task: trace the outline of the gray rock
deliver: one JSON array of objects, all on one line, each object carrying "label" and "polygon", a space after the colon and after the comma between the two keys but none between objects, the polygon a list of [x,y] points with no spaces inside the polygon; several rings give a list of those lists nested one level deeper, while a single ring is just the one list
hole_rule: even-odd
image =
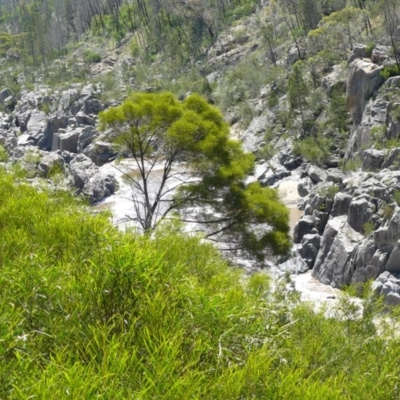
[{"label": "gray rock", "polygon": [[386,295],[384,300],[385,304],[392,306],[396,306],[400,304],[400,294],[392,292]]},{"label": "gray rock", "polygon": [[302,179],[298,182],[297,190],[300,197],[304,197],[308,195],[310,193],[312,186],[312,182],[310,178],[307,177]]},{"label": "gray rock", "polygon": [[99,141],[92,144],[85,149],[84,154],[88,156],[96,165],[101,166],[107,163],[112,161],[116,158],[118,154],[111,143]]},{"label": "gray rock", "polygon": [[84,102],[84,112],[86,115],[91,114],[99,114],[100,111],[102,111],[102,107],[103,108],[99,100],[95,98],[90,98]]},{"label": "gray rock", "polygon": [[250,125],[242,135],[243,145],[244,151],[251,152],[255,153],[259,148],[259,143],[264,140],[264,136],[266,129],[270,123],[267,117],[261,116],[262,117],[257,117],[253,119]]},{"label": "gray rock", "polygon": [[[80,153],[84,151],[93,141],[98,135],[98,132],[91,126],[85,126],[82,130],[80,134],[79,134],[77,146],[77,152]],[[89,155],[85,153],[87,155],[90,157]]]},{"label": "gray rock", "polygon": [[84,186],[83,190],[83,194],[88,197],[91,204],[97,203],[107,197],[114,193],[116,188],[116,181],[114,176],[110,174],[106,175],[100,172],[98,172],[90,178]]},{"label": "gray rock", "polygon": [[301,59],[304,59],[306,55],[306,52],[301,46],[299,50],[296,45],[293,45],[289,50],[288,52],[287,59],[286,61],[288,66],[290,66],[294,64],[296,62]]},{"label": "gray rock", "polygon": [[288,171],[283,167],[278,165],[273,167],[274,168],[270,168],[261,175],[258,179],[258,180],[262,186],[271,186],[273,185],[280,180],[291,175],[290,171]]},{"label": "gray rock", "polygon": [[363,160],[362,169],[365,171],[375,171],[380,170],[381,167],[384,161],[386,155],[386,151],[384,150],[368,149],[363,152]]},{"label": "gray rock", "polygon": [[306,262],[298,255],[290,259],[285,262],[278,265],[279,270],[283,272],[293,274],[297,274],[306,272],[309,268]]},{"label": "gray rock", "polygon": [[322,86],[327,92],[330,97],[334,90],[338,90],[345,91],[346,87],[346,81],[345,77],[346,75],[342,66],[340,65],[334,65],[331,73],[322,78],[321,82]]},{"label": "gray rock", "polygon": [[378,45],[380,44],[376,45],[372,51],[371,56],[371,60],[372,62],[377,64],[381,64],[385,61],[390,58],[390,50],[391,50],[388,46]]},{"label": "gray rock", "polygon": [[365,198],[356,198],[351,201],[349,208],[347,220],[349,224],[355,231],[362,233],[364,224],[370,221],[372,216],[374,212],[374,205]]},{"label": "gray rock", "polygon": [[349,76],[348,78],[346,95],[347,99],[347,105],[353,119],[354,125],[357,126],[360,124],[367,101],[379,87],[383,84],[384,80],[380,73],[384,67],[377,66],[377,65],[362,59],[356,59],[351,63]]},{"label": "gray rock", "polygon": [[359,44],[355,46],[354,46],[353,50],[351,54],[348,59],[348,64],[350,65],[354,60],[367,57],[366,56],[365,47],[363,44]]},{"label": "gray rock", "polygon": [[45,113],[41,111],[37,110],[33,110],[27,123],[27,133],[31,136],[38,140],[43,136],[43,133],[47,125],[47,117]]},{"label": "gray rock", "polygon": [[82,154],[78,154],[69,164],[69,172],[72,178],[74,186],[79,189],[82,189],[92,176],[99,172],[98,167],[94,165],[94,164],[89,158]]},{"label": "gray rock", "polygon": [[307,169],[307,173],[311,179],[314,183],[318,183],[326,181],[327,177],[327,173],[323,170],[318,167],[314,166],[315,165],[310,165]]},{"label": "gray rock", "polygon": [[400,241],[398,241],[395,247],[391,253],[388,261],[386,265],[386,271],[390,272],[391,273],[396,273],[396,274],[400,273]]},{"label": "gray rock", "polygon": [[0,92],[0,104],[4,104],[6,99],[13,95],[11,93],[11,92],[7,87]]},{"label": "gray rock", "polygon": [[357,244],[362,238],[360,234],[353,230],[346,220],[346,216],[334,217],[329,221],[325,229],[321,242],[321,248],[314,265],[313,271],[312,275],[323,283],[328,284],[334,287],[340,287],[350,283],[348,276],[347,270],[352,268],[353,261],[351,257]]},{"label": "gray rock", "polygon": [[303,236],[301,244],[300,255],[305,261],[309,268],[312,268],[314,264],[320,248],[321,237],[317,234],[307,234]]},{"label": "gray rock", "polygon": [[40,174],[44,176],[48,176],[49,172],[56,167],[60,167],[62,170],[64,166],[64,159],[57,153],[51,153],[46,155],[40,160],[40,161],[38,165],[38,170]]},{"label": "gray rock", "polygon": [[311,233],[314,227],[314,221],[313,217],[309,215],[305,215],[299,220],[294,229],[294,242],[299,244],[304,236],[304,235],[309,234]]},{"label": "gray rock", "polygon": [[53,145],[53,135],[59,131],[59,129],[64,129],[67,127],[68,119],[66,116],[55,116],[48,119],[46,127],[43,132],[43,135],[38,142],[38,147],[44,150],[51,150]]},{"label": "gray rock", "polygon": [[399,169],[400,167],[400,147],[399,147],[391,150],[387,158],[383,163],[381,167],[382,167],[382,169],[394,167],[394,168]]},{"label": "gray rock", "polygon": [[335,195],[334,202],[331,215],[335,217],[348,214],[349,207],[352,200],[352,196],[349,194],[341,192],[340,192]]},{"label": "gray rock", "polygon": [[62,151],[66,151],[70,152],[75,153],[77,152],[77,148],[79,136],[82,131],[76,130],[66,132],[62,131],[58,132],[53,135],[53,143],[52,147],[53,151],[59,150]]},{"label": "gray rock", "polygon": [[95,121],[94,118],[91,117],[80,112],[75,116],[76,123],[79,125],[90,125],[94,126],[95,125]]}]

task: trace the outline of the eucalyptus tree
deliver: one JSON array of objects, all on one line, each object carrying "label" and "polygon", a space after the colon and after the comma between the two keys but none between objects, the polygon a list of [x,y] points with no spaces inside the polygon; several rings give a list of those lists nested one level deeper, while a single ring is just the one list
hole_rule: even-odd
[{"label": "eucalyptus tree", "polygon": [[[173,213],[183,221],[201,228],[207,238],[218,243],[223,250],[238,251],[249,254],[261,259],[270,251],[277,254],[285,254],[290,248],[288,212],[274,189],[261,187],[258,182],[247,184],[246,179],[253,170],[254,158],[252,154],[244,152],[240,143],[229,138],[229,128],[220,111],[206,102],[201,96],[193,94],[180,103],[171,93],[134,93],[119,106],[111,108],[100,114],[101,128],[114,131],[116,145],[133,157],[138,173],[128,176],[132,183],[134,207],[137,221],[144,231],[150,231]],[[157,169],[160,176],[155,184],[152,175]]]}]

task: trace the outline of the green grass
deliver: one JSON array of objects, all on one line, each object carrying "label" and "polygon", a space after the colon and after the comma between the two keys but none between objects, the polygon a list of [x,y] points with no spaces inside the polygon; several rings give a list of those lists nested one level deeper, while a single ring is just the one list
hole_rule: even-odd
[{"label": "green grass", "polygon": [[[0,170],[0,360],[0,399],[7,399],[287,399],[399,399],[400,350],[399,339],[386,335],[377,337],[370,312],[360,319],[333,319],[312,311],[307,305],[295,305],[282,290],[272,294],[267,276],[258,273],[247,279],[238,271],[228,267],[213,247],[200,243],[198,239],[179,235],[174,227],[164,228],[148,237],[120,233],[109,224],[107,215],[89,215],[73,197],[65,193],[38,191]],[[354,306],[342,301],[341,310],[351,316],[355,313]]]}]

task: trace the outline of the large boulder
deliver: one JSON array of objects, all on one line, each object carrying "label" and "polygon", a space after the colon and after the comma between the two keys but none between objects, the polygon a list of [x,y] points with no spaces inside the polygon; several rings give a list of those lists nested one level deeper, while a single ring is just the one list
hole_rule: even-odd
[{"label": "large boulder", "polygon": [[354,125],[357,126],[360,124],[367,101],[384,82],[381,72],[383,68],[364,59],[355,59],[350,66],[350,71],[347,83],[347,89],[346,93],[348,109],[352,116]]},{"label": "large boulder", "polygon": [[114,176],[110,174],[106,175],[101,172],[97,172],[96,174],[91,177],[83,187],[83,194],[88,197],[91,204],[97,203],[115,192],[117,182]]},{"label": "large boulder", "polygon": [[50,153],[44,156],[40,161],[38,165],[38,170],[40,174],[44,176],[48,176],[51,171],[55,168],[59,168],[63,170],[65,162],[63,158],[60,154],[53,152],[55,153]]},{"label": "large boulder", "polygon": [[369,222],[374,212],[375,205],[369,201],[365,196],[360,198],[356,198],[352,200],[349,206],[348,217],[347,221],[352,228],[356,231],[361,233],[364,231],[364,227],[365,223]]},{"label": "large boulder", "polygon": [[86,184],[92,176],[99,172],[98,168],[89,158],[82,154],[78,154],[69,164],[69,172],[72,178],[72,182],[75,187],[79,189],[83,189]]},{"label": "large boulder", "polygon": [[33,110],[27,123],[27,133],[33,138],[34,138],[36,142],[40,140],[43,135],[45,129],[47,125],[47,115],[43,112],[39,110]]},{"label": "large boulder", "polygon": [[85,149],[84,154],[88,156],[96,165],[101,166],[107,163],[112,161],[116,158],[118,154],[112,144],[107,142],[97,141],[90,145]]},{"label": "large boulder", "polygon": [[256,152],[259,148],[260,142],[264,140],[264,134],[269,124],[269,119],[264,116],[260,116],[262,117],[257,117],[253,119],[250,125],[243,134],[242,137],[244,150],[248,152]]},{"label": "large boulder", "polygon": [[352,268],[354,262],[352,256],[358,242],[362,240],[363,236],[355,231],[347,222],[346,216],[339,216],[328,221],[321,242],[321,248],[315,262],[312,275],[323,283],[339,288],[350,283],[349,275],[347,270]]},{"label": "large boulder", "polygon": [[385,157],[387,152],[384,150],[368,149],[363,152],[363,158],[362,169],[365,171],[379,171],[385,159]]},{"label": "large boulder", "polygon": [[77,151],[78,140],[81,133],[81,131],[77,130],[68,131],[60,130],[60,132],[55,133],[53,136],[53,143],[52,147],[53,151],[58,150],[62,151],[66,151],[76,153]]}]

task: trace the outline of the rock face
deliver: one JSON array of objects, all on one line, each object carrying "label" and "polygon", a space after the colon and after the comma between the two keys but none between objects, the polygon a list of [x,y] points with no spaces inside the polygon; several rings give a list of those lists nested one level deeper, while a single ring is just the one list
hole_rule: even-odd
[{"label": "rock face", "polygon": [[384,80],[380,73],[383,68],[373,63],[363,59],[355,59],[350,66],[350,71],[347,83],[347,90],[346,94],[347,100],[347,105],[353,119],[354,125],[358,126],[360,124],[367,100],[371,97],[378,88],[383,84]]},{"label": "rock face", "polygon": [[362,240],[362,236],[352,229],[345,216],[336,217],[329,221],[325,229],[321,244],[321,249],[316,259],[312,275],[323,283],[328,284],[334,287],[341,287],[351,282],[351,277],[350,273],[354,261],[352,257],[358,241]]}]

